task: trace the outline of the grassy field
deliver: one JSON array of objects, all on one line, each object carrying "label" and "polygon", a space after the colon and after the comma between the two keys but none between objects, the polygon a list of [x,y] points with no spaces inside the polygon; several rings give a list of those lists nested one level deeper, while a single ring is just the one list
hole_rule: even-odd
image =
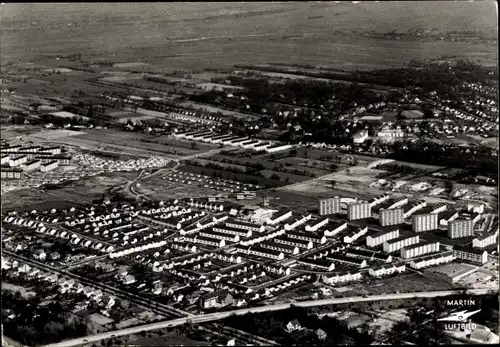
[{"label": "grassy field", "polygon": [[36,206],[43,209],[51,207],[67,207],[67,204],[74,204],[79,205],[91,203],[94,199],[98,198],[110,188],[117,185],[124,184],[138,176],[136,172],[115,172],[70,182],[56,189],[47,189],[42,192],[37,189],[27,189],[9,192],[2,195],[1,203],[2,209],[20,208],[26,206]]},{"label": "grassy field", "polygon": [[[158,67],[197,69],[208,67],[231,66],[236,63],[261,63],[281,61],[349,68],[365,68],[398,66],[412,59],[436,58],[448,54],[478,59],[496,64],[496,47],[480,44],[466,44],[458,42],[411,42],[369,39],[360,36],[365,33],[383,33],[396,29],[403,32],[419,29],[441,32],[464,30],[463,23],[467,23],[467,30],[496,31],[496,12],[493,2],[456,3],[434,1],[413,3],[408,2],[318,3],[248,3],[208,4],[204,3],[176,4],[89,4],[76,4],[62,8],[57,5],[27,5],[7,4],[2,10],[2,61],[76,53],[73,48],[78,46],[78,51],[95,58],[108,57],[110,52],[114,53],[113,60],[119,63],[149,63]],[[356,37],[337,36],[341,34],[360,34]]]}]

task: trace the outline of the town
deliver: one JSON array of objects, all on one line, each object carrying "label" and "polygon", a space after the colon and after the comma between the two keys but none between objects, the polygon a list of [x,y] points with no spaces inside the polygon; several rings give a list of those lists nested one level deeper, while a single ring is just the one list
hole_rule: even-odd
[{"label": "town", "polygon": [[[311,54],[301,58],[286,45],[303,46],[308,35],[240,36],[262,51],[244,58],[214,52],[200,53],[198,40],[219,40],[232,47],[237,37],[166,38],[163,45],[185,49],[188,53],[167,55],[150,45],[149,33],[120,53],[97,51],[114,40],[106,38],[93,48],[79,50],[51,36],[51,51],[30,41],[41,52],[34,55],[16,53],[12,41],[2,57],[0,116],[1,194],[2,346],[87,347],[123,345],[190,345],[233,346],[415,344],[498,344],[498,232],[498,74],[496,50],[490,52],[491,38],[487,32],[463,33],[442,29],[391,32],[365,28],[358,32],[334,33],[337,41],[326,44],[350,46],[350,39],[375,43],[377,53],[369,53],[370,61],[360,62],[366,48],[341,58],[352,65],[326,60],[333,52],[319,54],[306,40]],[[236,17],[245,29],[256,26],[251,20],[272,14],[283,20],[282,4],[268,4],[269,11],[223,9],[194,11],[215,17],[167,22],[182,31],[191,20],[195,24]],[[322,11],[337,7],[349,12],[358,5],[373,9],[386,4],[349,2],[295,5],[312,22],[325,19]],[[86,22],[62,16],[68,21],[56,36]],[[479,59],[462,50],[468,45],[481,52]],[[129,14],[115,17],[118,31]],[[17,27],[10,18],[5,35]],[[403,56],[397,45],[409,45]],[[36,20],[26,27],[28,31],[40,24]],[[414,57],[415,41],[422,58]],[[265,54],[266,45],[280,48]]]}]

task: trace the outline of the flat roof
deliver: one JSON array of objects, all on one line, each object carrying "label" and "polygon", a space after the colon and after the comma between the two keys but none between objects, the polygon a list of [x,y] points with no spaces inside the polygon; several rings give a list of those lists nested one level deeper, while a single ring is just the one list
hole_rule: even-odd
[{"label": "flat roof", "polygon": [[421,241],[421,242],[403,247],[403,249],[410,250],[408,249],[413,249],[427,245],[438,243],[440,243],[437,241]]},{"label": "flat roof", "polygon": [[478,255],[482,255],[485,251],[486,252],[485,250],[477,249],[474,248],[469,246],[463,246],[457,245],[453,247],[453,250],[461,251],[463,252],[470,253]]},{"label": "flat roof", "polygon": [[406,239],[417,237],[419,237],[419,235],[407,235],[405,236],[401,236],[397,238],[385,241],[386,242],[389,244],[392,244],[397,242],[402,241]]}]

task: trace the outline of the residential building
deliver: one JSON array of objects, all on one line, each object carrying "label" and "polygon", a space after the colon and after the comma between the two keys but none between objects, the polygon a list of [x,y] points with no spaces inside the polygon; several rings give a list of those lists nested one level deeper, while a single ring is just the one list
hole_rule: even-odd
[{"label": "residential building", "polygon": [[404,247],[400,250],[400,256],[406,259],[410,258],[414,258],[422,255],[439,251],[440,247],[440,242],[419,242],[419,243],[411,245]]},{"label": "residential building", "polygon": [[40,168],[41,164],[42,163],[38,160],[33,160],[26,162],[22,167],[23,171],[30,171],[35,170],[39,168]]},{"label": "residential building", "polygon": [[473,221],[469,219],[457,219],[448,223],[448,237],[451,239],[455,239],[467,237],[475,235],[474,234],[473,226]]},{"label": "residential building", "polygon": [[292,216],[292,211],[284,211],[286,212],[282,212],[278,213],[267,220],[267,224],[271,225],[275,225],[283,221],[284,221]]},{"label": "residential building", "polygon": [[265,151],[269,153],[273,153],[286,150],[293,148],[293,145],[289,144],[282,144],[278,143],[265,148]]},{"label": "residential building", "polygon": [[455,258],[452,251],[447,251],[442,253],[436,254],[432,254],[421,257],[415,259],[410,262],[410,267],[414,269],[421,269],[426,268],[431,266],[435,266],[448,263],[454,260]]},{"label": "residential building", "polygon": [[228,227],[237,229],[246,230],[253,232],[264,232],[266,228],[262,225],[232,219],[230,220],[229,220],[225,223]]},{"label": "residential building", "polygon": [[404,222],[404,212],[402,208],[397,208],[393,209],[383,209],[379,210],[379,222],[381,226],[391,226],[401,224]]},{"label": "residential building", "polygon": [[369,247],[375,247],[380,245],[387,241],[399,238],[400,236],[398,228],[393,230],[389,231],[383,231],[370,235],[367,236],[366,241],[366,245]]},{"label": "residential building", "polygon": [[421,200],[411,205],[407,205],[403,208],[404,212],[404,218],[407,218],[417,211],[427,206],[427,202],[425,200]]},{"label": "residential building", "polygon": [[490,233],[486,232],[482,233],[478,235],[473,239],[472,246],[475,248],[484,248],[492,245],[497,244],[499,232],[499,231],[498,227],[495,231]]},{"label": "residential building", "polygon": [[368,271],[371,276],[376,277],[380,277],[390,275],[397,273],[402,273],[406,271],[406,265],[403,263],[399,263],[397,264],[385,264],[371,268]]},{"label": "residential building", "polygon": [[343,241],[345,242],[343,243],[351,243],[358,239],[360,237],[364,235],[368,232],[368,227],[363,227],[365,228],[359,228],[353,231],[344,237]]},{"label": "residential building", "polygon": [[28,157],[26,155],[23,155],[19,156],[11,156],[9,160],[9,166],[12,167],[16,167],[24,164],[28,161]]},{"label": "residential building", "polygon": [[0,171],[1,173],[1,178],[4,179],[20,179],[22,175],[22,169],[16,168],[5,167],[1,167]]},{"label": "residential building", "polygon": [[348,205],[347,208],[347,214],[348,218],[350,221],[354,220],[365,219],[371,217],[371,208],[369,202],[361,202],[357,203],[353,203]]},{"label": "residential building", "polygon": [[58,167],[58,161],[56,160],[57,161],[52,161],[47,163],[43,163],[40,168],[41,171],[43,172],[47,172],[52,170]]},{"label": "residential building", "polygon": [[3,155],[1,157],[0,165],[8,165],[10,161],[10,156],[7,154]]},{"label": "residential building", "polygon": [[415,232],[422,232],[434,230],[438,229],[439,225],[438,224],[438,214],[436,213],[430,213],[428,214],[423,214],[413,215],[412,218],[412,230]]},{"label": "residential building", "polygon": [[335,284],[351,282],[361,280],[362,276],[363,275],[359,272],[355,272],[353,273],[348,272],[344,273],[337,273],[333,275],[323,275],[321,278],[324,283],[332,285]]},{"label": "residential building", "polygon": [[319,215],[321,216],[325,215],[338,214],[341,212],[341,201],[340,197],[331,197],[333,198],[321,199],[320,199],[318,203],[318,207]]},{"label": "residential building", "polygon": [[328,224],[329,220],[328,218],[324,218],[322,219],[316,220],[312,223],[305,226],[305,230],[309,232],[315,232],[320,228],[325,226]]},{"label": "residential building", "polygon": [[331,237],[337,235],[338,233],[347,229],[348,225],[346,222],[330,222],[329,225],[328,229],[324,231],[324,236],[327,237]]},{"label": "residential building", "polygon": [[488,261],[488,255],[487,251],[478,249],[471,247],[457,246],[453,246],[453,255],[458,259],[469,261],[473,263],[484,264]]}]

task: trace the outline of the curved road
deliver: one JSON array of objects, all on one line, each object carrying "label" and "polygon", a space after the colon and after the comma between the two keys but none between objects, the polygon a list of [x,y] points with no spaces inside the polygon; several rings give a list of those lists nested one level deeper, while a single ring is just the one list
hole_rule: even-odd
[{"label": "curved road", "polygon": [[[232,315],[242,315],[248,313],[253,313],[282,310],[289,308],[293,305],[299,307],[310,307],[335,304],[378,301],[405,299],[440,297],[463,293],[463,290],[449,290],[445,291],[420,292],[378,295],[374,295],[363,297],[360,296],[356,297],[338,298],[319,300],[282,304],[271,305],[252,308],[247,308],[195,316],[181,318],[118,330],[64,341],[57,343],[46,345],[43,347],[72,347],[88,343],[92,343],[111,338],[133,334],[148,331],[155,330],[182,325],[189,322],[196,324],[214,321],[226,318]],[[468,295],[484,295],[492,292],[488,289],[475,289],[466,291]]]}]

